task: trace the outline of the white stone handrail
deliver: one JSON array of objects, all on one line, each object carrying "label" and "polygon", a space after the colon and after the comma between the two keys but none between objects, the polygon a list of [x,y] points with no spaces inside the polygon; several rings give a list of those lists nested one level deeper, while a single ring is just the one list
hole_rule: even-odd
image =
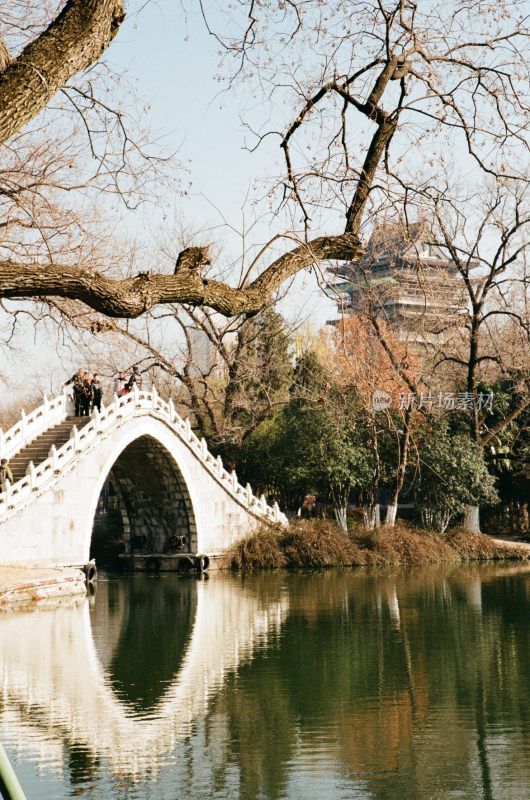
[{"label": "white stone handrail", "polygon": [[0,458],[10,458],[17,452],[28,444],[47,429],[61,422],[66,418],[69,398],[67,392],[63,391],[58,397],[49,399],[45,396],[41,405],[28,414],[22,409],[19,421],[6,431],[0,430]]},{"label": "white stone handrail", "polygon": [[[259,498],[254,495],[250,486],[242,487],[233,471],[229,473],[224,467],[220,457],[214,457],[208,450],[204,439],[199,440],[192,430],[189,419],[184,419],[177,413],[172,401],[166,402],[158,394],[155,387],[152,391],[141,391],[135,385],[133,391],[121,397],[115,396],[114,402],[99,411],[95,410],[89,422],[79,430],[74,424],[70,439],[58,449],[52,445],[49,457],[36,466],[31,461],[25,476],[12,485],[7,481],[6,490],[0,494],[0,521],[8,514],[13,513],[29,501],[34,492],[38,492],[75,460],[78,455],[92,446],[100,435],[109,431],[128,417],[141,410],[154,412],[158,418],[162,418],[187,445],[209,473],[222,485],[224,489],[254,516],[269,522],[286,524],[287,520],[276,503],[272,506],[268,505],[264,497]],[[57,419],[52,415],[47,426],[42,426],[39,432],[43,432],[52,422],[56,424],[66,417],[67,398],[64,394],[56,401],[48,401],[48,415],[52,406]],[[8,433],[13,432],[10,441],[23,434],[14,431],[16,425]],[[33,419],[42,421],[42,412]],[[39,430],[34,420],[32,430]],[[19,446],[11,450],[19,450]]]}]

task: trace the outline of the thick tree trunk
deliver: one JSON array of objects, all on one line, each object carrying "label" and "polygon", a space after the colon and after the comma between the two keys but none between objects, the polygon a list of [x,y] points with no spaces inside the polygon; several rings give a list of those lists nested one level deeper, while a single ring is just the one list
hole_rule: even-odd
[{"label": "thick tree trunk", "polygon": [[46,107],[58,89],[74,75],[97,61],[115,36],[125,16],[122,0],[69,0],[56,18],[44,32],[26,46],[19,56],[4,69],[0,76],[0,143],[4,143],[34,118]]},{"label": "thick tree trunk", "polygon": [[376,529],[381,526],[380,511],[380,506],[378,502],[373,504],[363,506],[363,520],[364,526],[368,529]]},{"label": "thick tree trunk", "polygon": [[464,530],[470,533],[480,533],[480,524],[479,505],[471,505],[467,507],[464,517],[464,521],[463,524]]}]

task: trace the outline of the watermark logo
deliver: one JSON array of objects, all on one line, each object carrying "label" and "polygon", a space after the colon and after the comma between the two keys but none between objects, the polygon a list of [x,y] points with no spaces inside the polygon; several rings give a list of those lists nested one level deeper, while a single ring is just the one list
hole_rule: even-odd
[{"label": "watermark logo", "polygon": [[[475,407],[480,411],[493,412],[494,392],[439,392],[434,394],[430,391],[418,393],[408,393],[401,391],[395,405],[400,410],[414,410],[412,409],[431,411],[436,408],[442,410],[449,411],[457,409],[462,410],[469,410]],[[393,404],[392,397],[383,390],[379,389],[373,392],[372,401],[374,410],[379,411],[389,409]]]},{"label": "watermark logo", "polygon": [[457,409],[464,410],[469,410],[476,406],[478,410],[482,410],[491,412],[493,409],[493,401],[494,397],[493,392],[486,393],[484,392],[475,393],[471,392],[438,392],[436,395],[429,391],[417,394],[401,392],[398,399],[398,407],[400,410],[409,409],[423,409],[430,411],[435,408],[448,411]]},{"label": "watermark logo", "polygon": [[379,411],[384,410],[388,408],[392,405],[392,398],[389,394],[382,390],[377,390],[373,393],[372,402],[374,410]]}]

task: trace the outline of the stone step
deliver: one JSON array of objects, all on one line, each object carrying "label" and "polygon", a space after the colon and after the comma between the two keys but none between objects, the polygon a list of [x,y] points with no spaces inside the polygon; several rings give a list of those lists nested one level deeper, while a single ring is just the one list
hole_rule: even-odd
[{"label": "stone step", "polygon": [[55,442],[45,444],[44,446],[40,447],[25,448],[11,460],[11,463],[15,463],[20,460],[28,457],[35,454],[40,453],[49,453],[52,444],[55,443],[55,446],[58,447],[68,441],[68,437],[63,440],[56,439]]},{"label": "stone step", "polygon": [[91,420],[86,417],[70,417],[47,430],[33,440],[10,460],[10,467],[13,474],[14,483],[26,475],[29,463],[32,462],[36,466],[49,457],[49,453],[52,445],[58,448],[65,444],[71,436],[71,431],[75,424],[79,430]]},{"label": "stone step", "polygon": [[12,458],[17,458],[24,452],[29,452],[37,450],[41,451],[47,448],[49,449],[51,445],[59,441],[66,442],[70,437],[70,433],[71,432],[67,431],[63,434],[57,436],[52,439],[48,439],[44,441],[37,440],[24,448]]}]

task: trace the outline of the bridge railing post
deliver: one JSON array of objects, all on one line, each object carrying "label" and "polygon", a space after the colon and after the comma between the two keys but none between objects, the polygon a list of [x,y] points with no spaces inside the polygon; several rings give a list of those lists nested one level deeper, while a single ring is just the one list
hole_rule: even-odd
[{"label": "bridge railing post", "polygon": [[56,444],[52,444],[49,452],[49,456],[52,460],[52,469],[55,475],[60,471],[58,463],[57,453],[57,449],[55,445]]},{"label": "bridge railing post", "polygon": [[188,441],[191,441],[191,437],[192,433],[191,424],[188,416],[185,421],[185,434]]},{"label": "bridge railing post", "polygon": [[235,470],[232,470],[230,475],[231,477],[232,488],[234,492],[238,492],[237,491],[239,484],[238,478],[236,473]]},{"label": "bridge railing post", "polygon": [[68,387],[63,387],[60,402],[60,407],[63,411],[65,416],[69,416],[69,410],[71,414],[75,414],[75,404],[71,393]]},{"label": "bridge railing post", "polygon": [[219,475],[221,476],[223,471],[223,463],[222,459],[220,455],[218,455],[216,459],[216,469]]},{"label": "bridge railing post", "polygon": [[22,443],[24,444],[26,443],[27,429],[27,416],[24,409],[21,409],[20,415],[21,419],[21,429]]},{"label": "bridge railing post", "polygon": [[273,505],[274,518],[275,522],[279,522],[281,518],[281,512],[278,504],[276,500]]},{"label": "bridge railing post", "polygon": [[72,428],[71,434],[70,438],[73,439],[74,446],[74,450],[75,452],[79,452],[81,448],[80,443],[79,431],[76,425],[75,424]]},{"label": "bridge railing post", "polygon": [[37,487],[36,486],[36,471],[35,466],[33,461],[30,461],[27,466],[26,473],[29,477],[29,481],[30,491],[34,491]]},{"label": "bridge railing post", "polygon": [[5,481],[5,490],[4,488],[5,496],[5,506],[6,510],[8,509],[10,505],[11,495],[11,482],[7,478]]},{"label": "bridge railing post", "polygon": [[138,387],[136,383],[134,383],[133,386],[133,398],[135,407],[140,404],[139,403],[139,391]]},{"label": "bridge railing post", "polygon": [[170,422],[172,422],[173,423],[176,417],[176,411],[174,403],[172,399],[170,399],[168,404],[169,408],[169,414]]},{"label": "bridge railing post", "polygon": [[254,497],[251,486],[248,482],[247,482],[245,492],[246,490],[246,498],[249,505],[251,505]]},{"label": "bridge railing post", "polygon": [[155,411],[157,409],[158,401],[158,393],[155,385],[153,383],[152,390],[152,407]]},{"label": "bridge railing post", "polygon": [[96,433],[100,433],[101,431],[101,414],[100,412],[96,407],[93,412],[93,415],[94,429]]}]

